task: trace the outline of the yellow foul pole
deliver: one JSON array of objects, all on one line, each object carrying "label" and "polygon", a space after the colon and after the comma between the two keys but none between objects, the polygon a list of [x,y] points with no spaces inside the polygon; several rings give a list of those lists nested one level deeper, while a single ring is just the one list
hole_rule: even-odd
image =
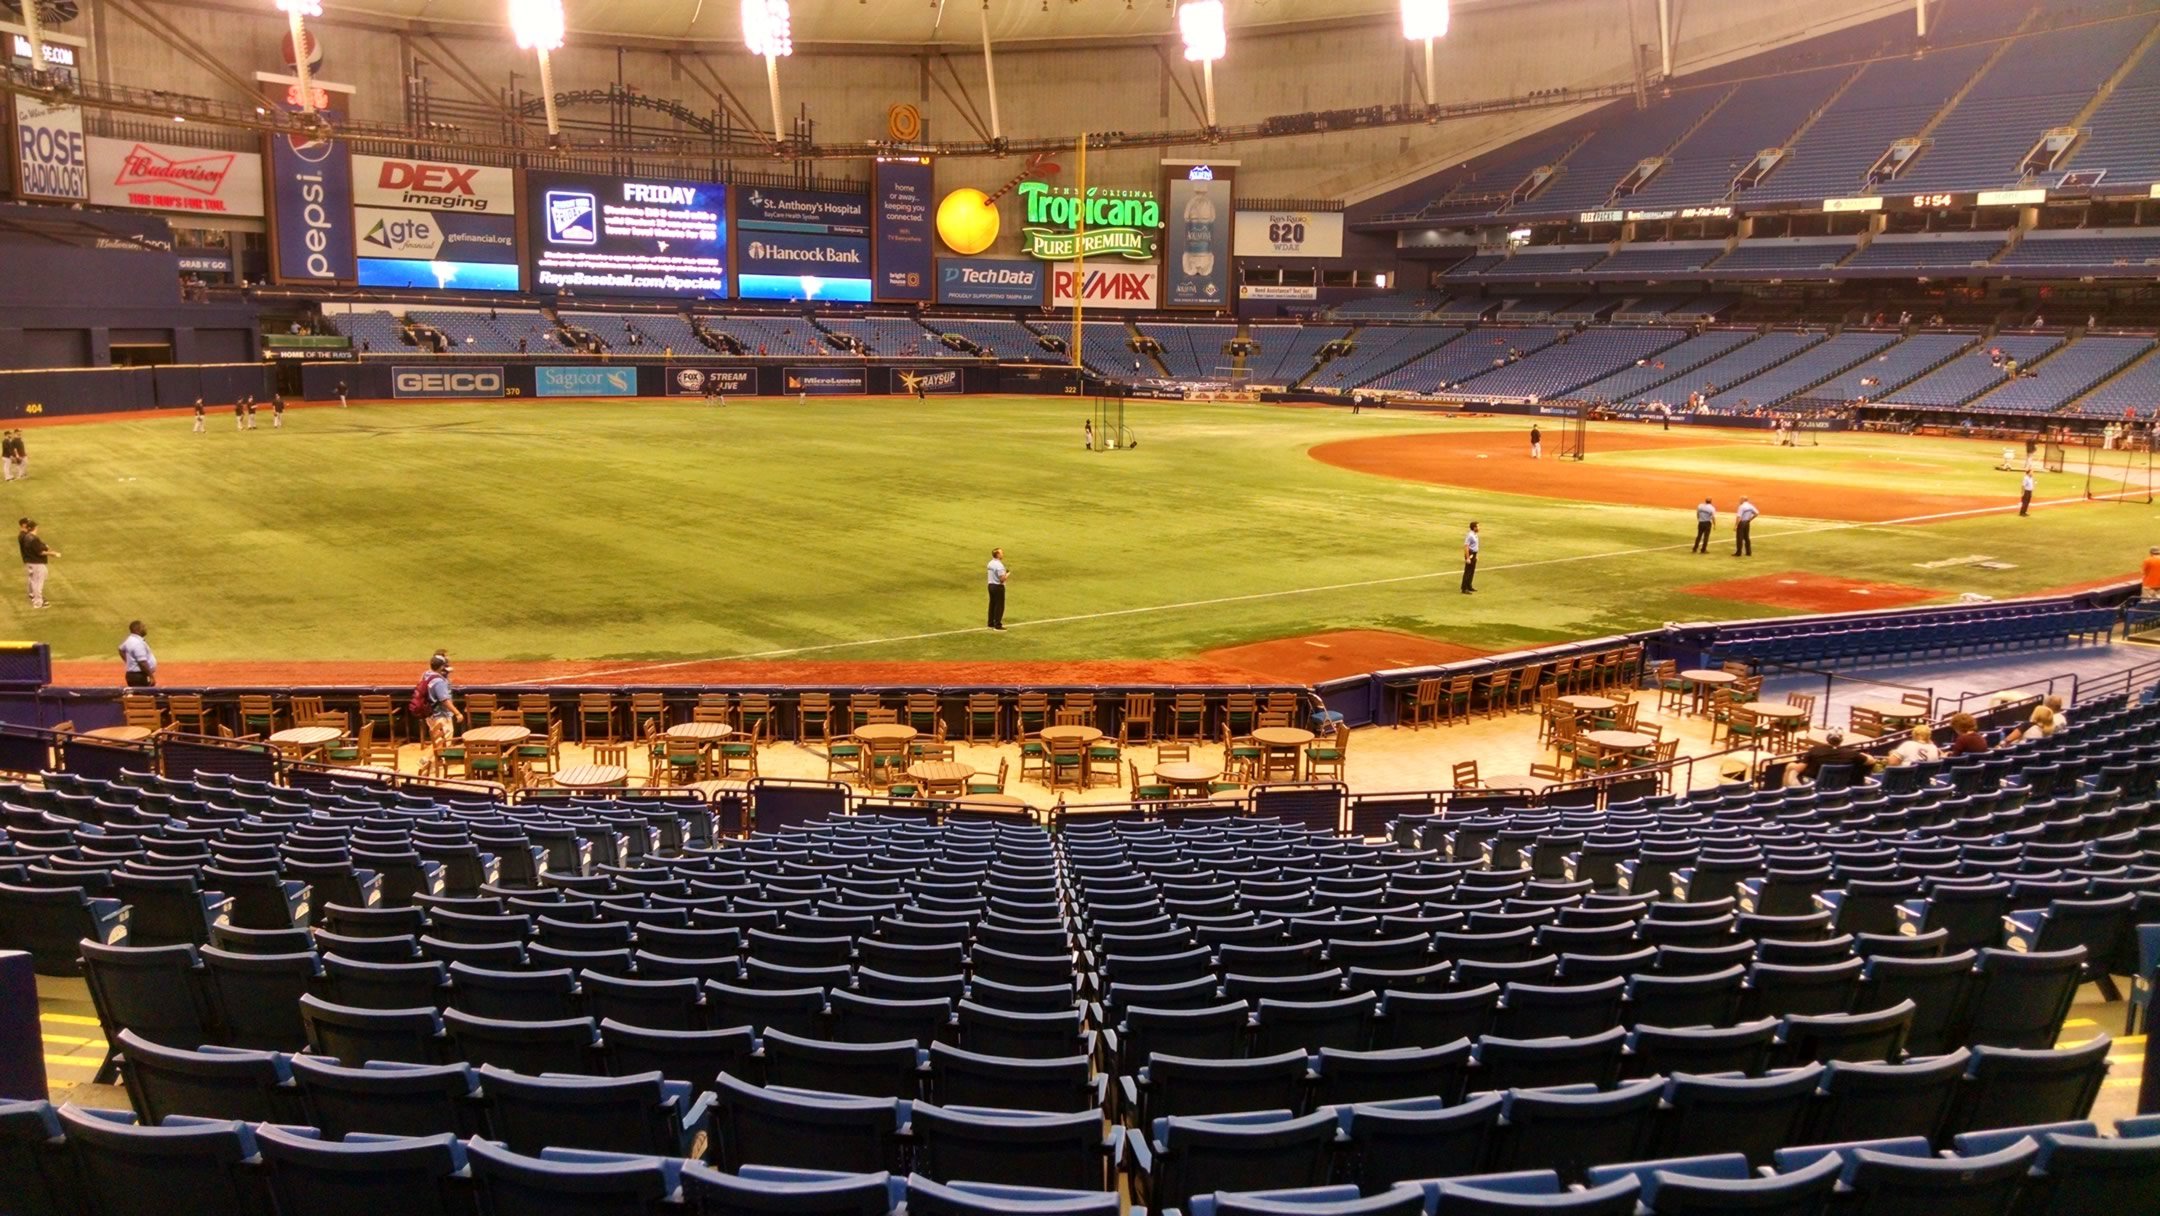
[{"label": "yellow foul pole", "polygon": [[1075,256],[1073,263],[1073,296],[1072,335],[1069,347],[1072,357],[1072,366],[1077,370],[1082,368],[1084,333],[1082,321],[1082,307],[1084,299],[1084,236],[1086,229],[1086,134],[1082,133],[1076,142],[1077,183]]}]

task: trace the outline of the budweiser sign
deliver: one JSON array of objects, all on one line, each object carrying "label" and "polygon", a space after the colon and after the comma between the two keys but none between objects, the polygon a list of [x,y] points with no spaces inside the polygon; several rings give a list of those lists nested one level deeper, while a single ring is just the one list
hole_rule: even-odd
[{"label": "budweiser sign", "polygon": [[120,170],[113,180],[115,186],[153,186],[188,190],[204,196],[217,195],[236,157],[236,153],[207,153],[185,159],[179,159],[137,142],[123,157]]},{"label": "budweiser sign", "polygon": [[249,152],[235,152],[93,136],[89,138],[90,202],[100,205],[167,211],[240,216],[261,216],[264,212],[261,155]]}]

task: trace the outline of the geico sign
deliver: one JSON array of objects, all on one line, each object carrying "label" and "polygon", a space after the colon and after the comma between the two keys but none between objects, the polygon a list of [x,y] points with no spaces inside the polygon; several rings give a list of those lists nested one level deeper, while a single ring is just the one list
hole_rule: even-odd
[{"label": "geico sign", "polygon": [[393,390],[395,396],[502,396],[504,389],[504,376],[500,370],[452,371],[415,370],[398,369],[393,375]]}]

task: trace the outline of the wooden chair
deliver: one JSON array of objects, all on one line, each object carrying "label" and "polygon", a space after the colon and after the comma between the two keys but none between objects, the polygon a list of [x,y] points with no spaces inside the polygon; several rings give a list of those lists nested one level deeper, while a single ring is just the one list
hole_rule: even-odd
[{"label": "wooden chair", "polygon": [[1091,693],[1067,693],[1061,697],[1059,705],[1060,712],[1077,712],[1083,716],[1078,724],[1092,726],[1096,724],[1097,705],[1095,695]]},{"label": "wooden chair", "polygon": [[963,738],[970,743],[982,742],[995,743],[1002,739],[1003,717],[1002,699],[995,693],[970,693],[964,707],[965,718]]},{"label": "wooden chair", "polygon": [[516,766],[502,744],[493,742],[469,741],[464,743],[466,775],[471,779],[496,782],[508,790],[516,787]]},{"label": "wooden chair", "polygon": [[1158,745],[1156,760],[1158,765],[1174,763],[1189,763],[1192,759],[1192,747],[1188,744],[1182,743],[1166,742]]},{"label": "wooden chair", "polygon": [[611,693],[579,693],[578,702],[578,714],[580,743],[616,743],[616,706]]},{"label": "wooden chair", "polygon": [[1088,710],[1060,708],[1055,711],[1055,726],[1087,726],[1092,725],[1090,719],[1092,715]]},{"label": "wooden chair", "polygon": [[542,733],[516,746],[514,756],[521,774],[535,778],[550,777],[561,768],[561,750],[563,731],[561,722],[550,717]]},{"label": "wooden chair", "polygon": [[147,729],[153,732],[162,731],[165,727],[165,718],[155,699],[154,694],[130,694],[122,697],[121,702],[124,723],[129,726]]},{"label": "wooden chair", "polygon": [[1203,693],[1176,693],[1173,698],[1172,709],[1171,738],[1179,740],[1195,740],[1203,738],[1205,734],[1207,714],[1207,702]]},{"label": "wooden chair", "polygon": [[1745,677],[1752,673],[1748,664],[1744,662],[1728,660],[1720,664],[1720,670],[1737,677]]},{"label": "wooden chair", "polygon": [[1044,740],[1050,788],[1054,789],[1069,785],[1076,789],[1085,789],[1088,781],[1086,746],[1077,740],[1050,738]]},{"label": "wooden chair", "polygon": [[965,783],[965,793],[970,795],[981,794],[999,794],[1004,793],[1010,762],[1001,756],[995,778],[991,779],[985,774],[979,772],[970,776]]},{"label": "wooden chair", "polygon": [[266,736],[277,731],[278,714],[271,696],[264,694],[240,694],[237,699],[238,735]]},{"label": "wooden chair", "polygon": [[1288,711],[1262,708],[1257,715],[1257,728],[1290,728],[1293,724],[1293,715]]},{"label": "wooden chair", "polygon": [[1289,692],[1274,692],[1267,694],[1262,700],[1260,708],[1265,713],[1280,713],[1289,715],[1293,723],[1303,709],[1300,694]]},{"label": "wooden chair", "polygon": [[1224,773],[1245,780],[1254,779],[1259,771],[1264,750],[1258,742],[1249,736],[1234,736],[1226,724],[1223,728],[1222,741],[1225,759]]},{"label": "wooden chair", "polygon": [[1106,736],[1087,745],[1085,779],[1089,785],[1094,785],[1099,776],[1113,787],[1118,785],[1122,776],[1123,756],[1121,745],[1116,739]]},{"label": "wooden chair", "polygon": [[288,719],[294,727],[313,725],[326,713],[323,698],[318,695],[295,695],[288,700]]},{"label": "wooden chair", "polygon": [[395,769],[399,762],[399,750],[396,741],[388,737],[377,721],[363,716],[357,741],[359,755],[358,763],[365,765],[375,765]]},{"label": "wooden chair", "polygon": [[1849,729],[1852,734],[1866,738],[1877,738],[1886,733],[1887,727],[1879,711],[1874,709],[1856,705],[1849,708]]},{"label": "wooden chair", "polygon": [[1052,724],[1049,696],[1046,692],[1020,692],[1015,699],[1015,736],[1023,736],[1040,731],[1043,727]]},{"label": "wooden chair", "polygon": [[368,763],[365,758],[372,742],[374,727],[372,723],[363,723],[356,739],[335,741],[323,750],[324,762],[335,765],[346,765]]},{"label": "wooden chair", "polygon": [[938,697],[934,692],[907,693],[904,702],[904,721],[924,735],[943,735],[943,728]]},{"label": "wooden chair", "polygon": [[1478,760],[1455,762],[1451,767],[1451,787],[1455,789],[1474,789],[1481,788]]},{"label": "wooden chair", "polygon": [[1458,717],[1467,717],[1471,706],[1476,677],[1466,674],[1453,677],[1448,680],[1443,691],[1440,709],[1442,723],[1451,722]]},{"label": "wooden chair", "polygon": [[1350,731],[1338,723],[1330,736],[1307,746],[1304,751],[1307,780],[1344,780]]},{"label": "wooden chair", "polygon": [[1711,727],[1711,741],[1714,745],[1721,737],[1729,734],[1729,728],[1734,711],[1740,702],[1736,690],[1728,685],[1712,689],[1708,710]]},{"label": "wooden chair", "polygon": [[732,726],[733,716],[732,707],[723,700],[719,703],[712,703],[701,697],[699,703],[694,706],[692,721],[698,723]]},{"label": "wooden chair", "polygon": [[1156,698],[1154,693],[1131,693],[1126,696],[1118,731],[1119,741],[1124,744],[1153,741],[1156,709]]},{"label": "wooden chair", "polygon": [[1931,694],[1923,692],[1909,692],[1901,695],[1900,700],[1901,704],[1917,709],[1924,714],[1932,714],[1933,710]]},{"label": "wooden chair", "polygon": [[797,733],[800,740],[807,743],[813,740],[826,743],[832,742],[831,729],[834,711],[830,694],[821,692],[805,692],[800,695],[797,706]]},{"label": "wooden chair", "polygon": [[626,784],[631,770],[630,757],[630,748],[627,743],[611,742],[588,745],[588,758],[590,763],[599,766],[612,766],[622,768],[626,775]]},{"label": "wooden chair", "polygon": [[1143,780],[1135,764],[1128,763],[1128,770],[1134,801],[1165,801],[1173,797],[1173,790],[1169,785],[1161,783],[1159,779]]},{"label": "wooden chair", "polygon": [[[1416,680],[1407,703],[1407,724],[1414,729],[1439,722],[1444,680],[1439,677],[1429,677]],[[1399,717],[1398,726],[1404,720]]]},{"label": "wooden chair", "polygon": [[672,738],[663,734],[654,736],[661,746],[658,755],[660,763],[652,769],[651,783],[655,785],[689,785],[705,778],[709,770],[705,749],[700,740]]},{"label": "wooden chair", "polygon": [[551,697],[545,693],[522,693],[517,696],[516,713],[520,724],[536,735],[546,735],[555,721]]},{"label": "wooden chair", "polygon": [[1679,677],[1677,662],[1670,660],[1662,660],[1653,664],[1651,670],[1651,682],[1658,694],[1658,707],[1661,711],[1668,710],[1676,711],[1684,708],[1687,696],[1686,682]]},{"label": "wooden chair", "polygon": [[1471,710],[1488,718],[1498,716],[1512,703],[1517,675],[1515,671],[1504,669],[1483,674],[1475,678]]},{"label": "wooden chair", "polygon": [[1047,744],[1040,734],[1040,724],[1033,730],[1023,730],[1018,739],[1020,779],[1024,782],[1034,778],[1048,785],[1050,774]]},{"label": "wooden chair", "polygon": [[209,734],[208,713],[202,697],[198,694],[172,694],[166,698],[166,709],[174,729],[197,735]]},{"label": "wooden chair", "polygon": [[769,714],[756,719],[753,725],[739,728],[729,737],[714,741],[708,752],[708,764],[715,777],[723,780],[738,776],[747,779],[758,777],[758,756]]},{"label": "wooden chair", "polygon": [[1508,706],[1509,710],[1516,711],[1532,706],[1538,698],[1545,683],[1545,664],[1532,662],[1517,671]]},{"label": "wooden chair", "polygon": [[378,738],[394,743],[403,737],[403,731],[400,708],[389,694],[369,693],[358,696],[358,715],[362,723],[373,723],[378,727]]},{"label": "wooden chair", "polygon": [[898,740],[867,740],[864,745],[865,773],[868,784],[875,788],[885,788],[902,779],[913,758],[908,745]]},{"label": "wooden chair", "polygon": [[1579,752],[1586,744],[1581,740],[1579,723],[1572,713],[1561,707],[1561,711],[1552,720],[1551,744],[1558,759],[1575,761],[1579,765]]},{"label": "wooden chair", "polygon": [[629,732],[632,737],[643,738],[657,731],[664,731],[668,725],[666,704],[662,694],[655,692],[635,692],[630,695]]},{"label": "wooden chair", "polygon": [[467,716],[467,725],[471,727],[493,725],[498,708],[498,698],[496,694],[483,692],[474,692],[464,696],[464,709]]},{"label": "wooden chair", "polygon": [[1539,717],[1539,735],[1540,741],[1550,738],[1553,731],[1553,724],[1562,718],[1572,716],[1573,710],[1558,703],[1558,687],[1556,683],[1547,681],[1538,688],[1533,708]]},{"label": "wooden chair", "polygon": [[[864,759],[864,745],[851,736],[843,735],[837,738],[828,739],[823,749],[827,764],[826,780],[864,779],[868,775]],[[830,718],[829,709],[824,718]],[[820,719],[821,730],[824,719]]]},{"label": "wooden chair", "polygon": [[1813,694],[1806,694],[1795,692],[1789,692],[1786,697],[1786,704],[1806,711],[1807,716],[1803,721],[1812,723],[1818,698]]},{"label": "wooden chair", "polygon": [[1637,730],[1640,704],[1629,702],[1615,707],[1611,717],[1612,729],[1623,730]]},{"label": "wooden chair", "polygon": [[736,705],[736,727],[760,739],[777,738],[772,720],[774,711],[771,695],[763,693],[745,693],[740,696]]},{"label": "wooden chair", "polygon": [[1228,733],[1243,735],[1258,726],[1256,718],[1258,711],[1257,697],[1250,693],[1228,693],[1223,700],[1223,725]]},{"label": "wooden chair", "polygon": [[1616,674],[1620,682],[1631,687],[1639,683],[1643,669],[1644,655],[1644,647],[1637,643],[1621,648],[1619,660],[1619,669]]},{"label": "wooden chair", "polygon": [[1547,764],[1540,762],[1533,762],[1530,766],[1529,776],[1556,782],[1564,782],[1567,778],[1567,773],[1555,764]]},{"label": "wooden chair", "polygon": [[1574,692],[1575,675],[1577,660],[1573,658],[1563,658],[1553,661],[1551,682],[1558,695],[1568,695]]},{"label": "wooden chair", "polygon": [[469,775],[467,746],[458,740],[447,744],[438,745],[430,742],[428,746],[428,755],[422,766],[422,774],[447,779],[461,779]]},{"label": "wooden chair", "polygon": [[1668,765],[1677,758],[1677,750],[1681,741],[1677,738],[1660,741],[1652,752],[1652,765]]}]

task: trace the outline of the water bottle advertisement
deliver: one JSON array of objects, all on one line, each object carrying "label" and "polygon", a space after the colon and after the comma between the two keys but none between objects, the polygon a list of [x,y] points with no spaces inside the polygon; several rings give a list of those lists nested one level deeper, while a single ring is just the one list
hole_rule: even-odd
[{"label": "water bottle advertisement", "polygon": [[1166,182],[1164,285],[1164,306],[1175,308],[1224,308],[1230,304],[1232,232],[1235,213],[1232,163],[1164,162]]}]

